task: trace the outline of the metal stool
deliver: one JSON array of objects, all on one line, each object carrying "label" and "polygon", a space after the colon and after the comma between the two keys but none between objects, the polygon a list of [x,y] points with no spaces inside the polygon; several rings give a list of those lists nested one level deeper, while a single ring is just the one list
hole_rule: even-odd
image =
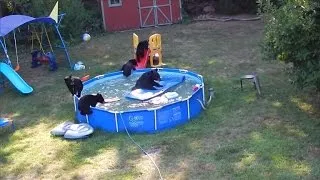
[{"label": "metal stool", "polygon": [[257,90],[259,95],[261,95],[261,91],[260,88],[261,88],[258,76],[256,73],[254,73],[250,75],[245,75],[241,77],[240,76],[241,91],[243,87],[242,82],[243,80],[247,79],[252,81],[256,90]]}]

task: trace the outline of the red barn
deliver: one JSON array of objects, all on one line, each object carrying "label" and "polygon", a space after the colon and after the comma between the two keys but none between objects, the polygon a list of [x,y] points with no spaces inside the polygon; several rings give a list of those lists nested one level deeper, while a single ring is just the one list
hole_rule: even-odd
[{"label": "red barn", "polygon": [[110,31],[115,31],[133,29],[170,24],[176,23],[182,20],[181,9],[182,7],[181,0],[100,0],[105,30]]}]

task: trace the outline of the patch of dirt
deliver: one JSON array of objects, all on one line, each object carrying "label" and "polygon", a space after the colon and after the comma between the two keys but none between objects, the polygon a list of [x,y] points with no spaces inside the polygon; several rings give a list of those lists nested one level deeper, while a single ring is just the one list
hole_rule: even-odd
[{"label": "patch of dirt", "polygon": [[204,164],[199,164],[197,168],[199,170],[202,172],[206,172],[211,171],[211,172],[216,170],[216,165],[211,163],[206,163]]},{"label": "patch of dirt", "polygon": [[312,159],[317,158],[319,158],[320,156],[320,147],[313,146],[309,146],[308,152]]},{"label": "patch of dirt", "polygon": [[265,126],[270,127],[274,127],[279,126],[282,122],[283,121],[279,118],[277,117],[265,116],[263,117],[262,118],[262,122]]},{"label": "patch of dirt", "polygon": [[223,22],[232,21],[253,21],[260,20],[261,18],[261,17],[254,15],[250,14],[246,14],[230,15],[229,16],[217,14],[202,14],[193,18],[194,21],[219,21]]}]

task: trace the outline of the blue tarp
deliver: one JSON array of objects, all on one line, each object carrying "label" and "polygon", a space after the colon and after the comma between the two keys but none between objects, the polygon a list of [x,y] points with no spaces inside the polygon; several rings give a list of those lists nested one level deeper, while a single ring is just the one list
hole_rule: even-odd
[{"label": "blue tarp", "polygon": [[0,19],[0,37],[2,37],[6,35],[15,29],[24,24],[28,23],[39,22],[52,24],[56,24],[55,20],[54,20],[50,17],[44,17],[34,18],[29,16],[21,15],[9,15],[11,16],[6,16]]}]

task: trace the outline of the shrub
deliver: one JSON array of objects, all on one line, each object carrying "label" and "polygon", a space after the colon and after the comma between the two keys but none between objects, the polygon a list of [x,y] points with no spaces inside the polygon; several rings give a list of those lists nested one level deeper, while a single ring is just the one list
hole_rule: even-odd
[{"label": "shrub", "polygon": [[320,91],[320,32],[319,30],[320,26],[319,21],[320,17],[319,4],[307,1],[289,0],[278,7],[275,6],[271,3],[264,4],[263,10],[266,23],[265,28],[263,46],[263,52],[266,58],[276,59],[284,62],[293,64],[293,72],[296,84],[300,87],[314,86]]},{"label": "shrub", "polygon": [[217,3],[217,12],[220,13],[230,14],[245,13],[255,13],[257,8],[256,5],[256,0],[218,0]]}]

